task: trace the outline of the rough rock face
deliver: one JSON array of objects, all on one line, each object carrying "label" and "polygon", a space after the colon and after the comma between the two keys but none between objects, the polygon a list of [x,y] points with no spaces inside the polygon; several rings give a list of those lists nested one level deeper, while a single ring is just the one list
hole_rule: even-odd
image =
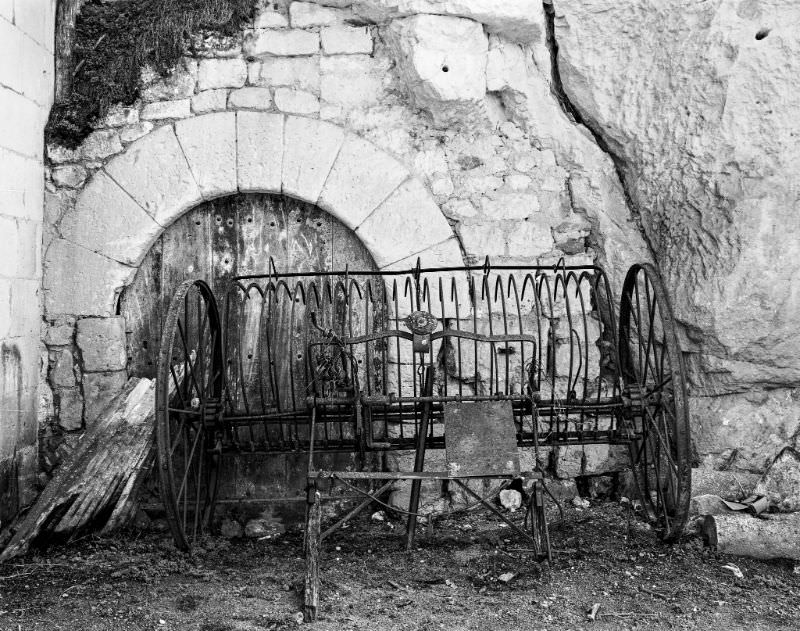
[{"label": "rough rock face", "polygon": [[[356,15],[377,23],[385,23],[396,18],[424,14],[463,17],[485,25],[490,32],[501,34],[514,41],[529,42],[539,39],[544,33],[544,16],[541,3],[537,0],[354,0],[352,9]],[[327,4],[327,0],[322,0],[321,4]]]},{"label": "rough rock face", "polygon": [[[747,392],[800,386],[800,340],[797,314],[800,307],[800,223],[798,216],[797,164],[800,159],[800,96],[796,79],[800,72],[800,5],[789,0],[691,2],[687,0],[643,0],[621,3],[611,0],[553,0],[558,67],[564,90],[586,124],[600,136],[616,159],[629,194],[673,296],[676,315],[683,325],[685,349],[695,352],[690,362],[694,395],[715,398],[694,401],[695,407],[717,431],[703,430],[703,437],[718,436],[704,447],[719,454],[741,446],[759,417],[760,399],[779,402],[780,412],[765,420],[759,431],[790,444],[796,440],[800,403],[791,391],[755,397]],[[735,408],[742,432],[733,432],[725,420]],[[753,464],[753,455],[746,458],[745,469]],[[776,451],[758,453],[761,460]]]}]

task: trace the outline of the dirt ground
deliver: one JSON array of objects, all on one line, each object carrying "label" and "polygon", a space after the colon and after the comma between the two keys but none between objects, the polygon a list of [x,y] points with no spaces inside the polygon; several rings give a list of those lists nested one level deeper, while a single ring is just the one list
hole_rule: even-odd
[{"label": "dirt ground", "polygon": [[[438,520],[432,534],[421,528],[416,552],[404,553],[401,521],[373,521],[367,514],[325,542],[320,620],[310,625],[295,622],[302,603],[302,533],[290,532],[261,541],[209,538],[191,558],[177,551],[167,534],[127,532],[114,539],[89,538],[64,546],[54,546],[0,567],[0,630],[186,630],[213,631],[307,628],[313,630],[427,630],[450,629],[502,630],[569,629],[800,629],[800,572],[789,562],[763,562],[717,555],[694,537],[668,547],[657,542],[648,527],[629,517],[626,506],[609,501],[581,510],[567,505],[564,521],[551,527],[554,561],[548,565],[535,562],[525,543],[493,516],[478,514]],[[741,569],[742,579],[723,566],[733,563]],[[586,615],[595,603],[600,604],[594,622]]]}]

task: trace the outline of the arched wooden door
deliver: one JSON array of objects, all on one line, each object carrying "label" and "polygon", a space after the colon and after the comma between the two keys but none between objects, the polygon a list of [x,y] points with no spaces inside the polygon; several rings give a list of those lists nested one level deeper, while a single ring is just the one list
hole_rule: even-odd
[{"label": "arched wooden door", "polygon": [[[120,298],[119,312],[126,318],[128,341],[128,367],[130,376],[155,377],[162,325],[170,299],[181,282],[187,279],[203,279],[209,283],[222,309],[229,279],[238,275],[266,273],[271,256],[278,271],[325,271],[343,269],[376,270],[374,261],[355,233],[329,214],[313,205],[280,195],[262,194],[239,194],[207,202],[186,213],[164,232],[144,259],[132,283]],[[306,456],[287,454],[262,456],[235,456],[223,459],[219,492],[220,501],[237,503],[251,499],[274,499],[268,505],[281,521],[292,521],[303,516]],[[351,454],[330,454],[329,468],[341,467],[349,462]],[[289,357],[291,336],[287,335],[281,339]]]},{"label": "arched wooden door", "polygon": [[277,270],[281,272],[325,271],[346,268],[364,270],[376,269],[374,261],[355,233],[329,214],[313,205],[281,195],[261,194],[239,194],[206,202],[185,214],[164,232],[144,259],[133,282],[121,296],[119,311],[126,319],[128,334],[129,375],[154,378],[163,317],[174,291],[183,280],[200,278],[210,283],[220,306],[224,303],[226,284],[233,276],[268,272],[269,256],[274,259]]}]

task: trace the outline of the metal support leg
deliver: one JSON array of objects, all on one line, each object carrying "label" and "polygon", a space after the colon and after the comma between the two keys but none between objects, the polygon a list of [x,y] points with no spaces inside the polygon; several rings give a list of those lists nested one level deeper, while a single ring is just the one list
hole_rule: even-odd
[{"label": "metal support leg", "polygon": [[[419,472],[423,471],[431,403],[426,401],[423,405],[417,439],[416,454],[414,471]],[[406,536],[406,551],[413,549],[414,542],[421,486],[421,480],[413,480],[412,484]],[[431,397],[433,387],[433,373],[432,368],[429,364],[425,369],[423,396]]]},{"label": "metal support leg", "polygon": [[319,563],[321,520],[321,501],[319,492],[315,485],[308,488],[308,506],[305,537],[305,554],[306,568],[304,598],[304,621],[313,622],[316,618],[319,601]]}]

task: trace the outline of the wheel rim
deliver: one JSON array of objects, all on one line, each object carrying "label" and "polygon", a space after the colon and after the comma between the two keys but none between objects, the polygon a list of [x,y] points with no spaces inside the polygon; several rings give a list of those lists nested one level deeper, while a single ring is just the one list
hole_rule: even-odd
[{"label": "wheel rim", "polygon": [[221,346],[219,318],[214,298],[208,286],[201,281],[186,281],[178,289],[172,299],[163,328],[156,382],[157,421],[156,428],[159,465],[160,492],[172,533],[178,548],[188,550],[207,529],[212,516],[217,488],[216,424],[222,391]]},{"label": "wheel rim", "polygon": [[691,480],[691,469],[689,461],[689,420],[682,358],[675,333],[671,308],[665,290],[654,267],[647,264],[633,266],[628,273],[623,288],[620,312],[620,369],[626,392],[640,412],[634,415],[635,437],[631,443],[631,459],[634,477],[644,509],[663,539],[670,542],[682,533],[688,514]]}]

